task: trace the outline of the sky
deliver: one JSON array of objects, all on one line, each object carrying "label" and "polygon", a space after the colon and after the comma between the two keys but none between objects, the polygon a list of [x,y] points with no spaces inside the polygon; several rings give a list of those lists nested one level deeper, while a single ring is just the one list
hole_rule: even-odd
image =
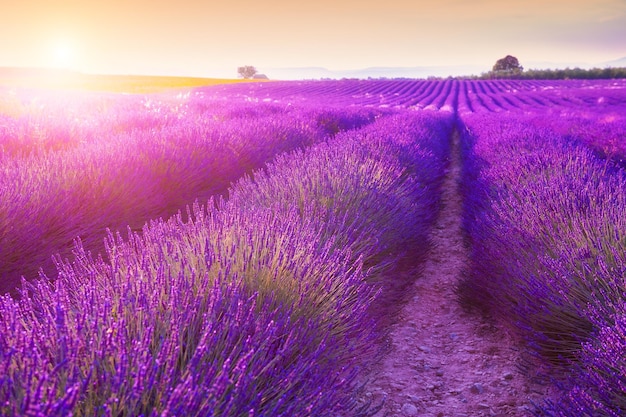
[{"label": "sky", "polygon": [[626,0],[329,0],[301,2],[297,0],[175,0],[0,0],[0,66],[65,68],[88,73],[105,74],[173,75],[236,78],[238,66],[249,65],[268,72],[273,68],[324,67],[335,71],[371,67],[401,67],[464,65],[484,66],[487,71],[498,59],[510,54],[516,56],[522,65],[542,62],[595,64],[626,57]]}]

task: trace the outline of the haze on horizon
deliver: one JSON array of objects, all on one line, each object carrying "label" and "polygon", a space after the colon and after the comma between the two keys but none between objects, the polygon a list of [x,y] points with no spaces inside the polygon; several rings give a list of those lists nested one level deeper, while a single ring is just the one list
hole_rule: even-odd
[{"label": "haze on horizon", "polygon": [[227,2],[223,1],[109,0],[77,1],[24,0],[17,2],[4,0],[0,9],[0,66],[65,68],[88,73],[113,74],[176,75],[210,77],[235,77],[238,65],[254,65],[257,69],[295,67],[324,67],[334,70],[366,68],[463,65],[491,67],[496,60],[508,54],[516,55],[523,65],[528,62],[577,62],[593,64],[626,57],[626,0],[527,0],[496,1],[426,0],[321,0],[303,3],[281,0]]}]

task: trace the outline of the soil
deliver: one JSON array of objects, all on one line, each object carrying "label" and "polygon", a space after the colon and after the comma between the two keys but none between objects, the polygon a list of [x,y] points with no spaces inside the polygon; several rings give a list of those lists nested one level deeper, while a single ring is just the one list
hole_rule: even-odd
[{"label": "soil", "polygon": [[461,167],[458,138],[456,133],[453,138],[452,154],[443,187],[443,205],[431,236],[433,246],[417,276],[413,277],[411,287],[407,288],[408,299],[397,314],[386,338],[384,353],[362,377],[368,381],[363,395],[375,405],[384,403],[374,417],[429,416],[443,417],[508,416],[530,416],[533,409],[532,403],[541,404],[548,394],[548,388],[528,370],[519,341],[507,329],[484,314],[469,311],[460,305],[455,290],[468,261],[468,252],[464,245],[461,226],[462,198],[458,189]]}]

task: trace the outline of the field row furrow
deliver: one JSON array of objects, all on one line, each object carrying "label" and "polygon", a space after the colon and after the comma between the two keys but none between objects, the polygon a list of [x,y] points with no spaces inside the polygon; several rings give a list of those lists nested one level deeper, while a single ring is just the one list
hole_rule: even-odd
[{"label": "field row furrow", "polygon": [[525,112],[550,111],[556,108],[561,108],[571,111],[591,111],[598,105],[626,106],[626,97],[623,80],[575,80],[555,82],[551,81],[481,80],[366,80],[346,79],[338,81],[279,82],[272,83],[227,85],[222,87],[219,93],[255,101],[284,102],[292,103],[313,102],[322,99],[329,104],[341,106],[367,106],[389,108],[427,109],[444,110],[460,113],[479,111],[498,112],[518,111]]}]

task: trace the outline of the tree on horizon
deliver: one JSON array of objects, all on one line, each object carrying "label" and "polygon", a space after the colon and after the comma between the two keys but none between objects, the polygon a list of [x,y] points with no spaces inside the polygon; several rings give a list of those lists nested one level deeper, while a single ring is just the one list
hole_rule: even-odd
[{"label": "tree on horizon", "polygon": [[258,72],[256,68],[254,66],[246,65],[247,66],[238,67],[238,69],[237,69],[239,77],[246,79],[250,79],[254,77],[254,75]]},{"label": "tree on horizon", "polygon": [[507,56],[498,60],[494,65],[491,71],[495,73],[501,72],[512,73],[522,73],[524,68],[520,65],[519,60],[515,57],[511,55],[507,55]]}]

